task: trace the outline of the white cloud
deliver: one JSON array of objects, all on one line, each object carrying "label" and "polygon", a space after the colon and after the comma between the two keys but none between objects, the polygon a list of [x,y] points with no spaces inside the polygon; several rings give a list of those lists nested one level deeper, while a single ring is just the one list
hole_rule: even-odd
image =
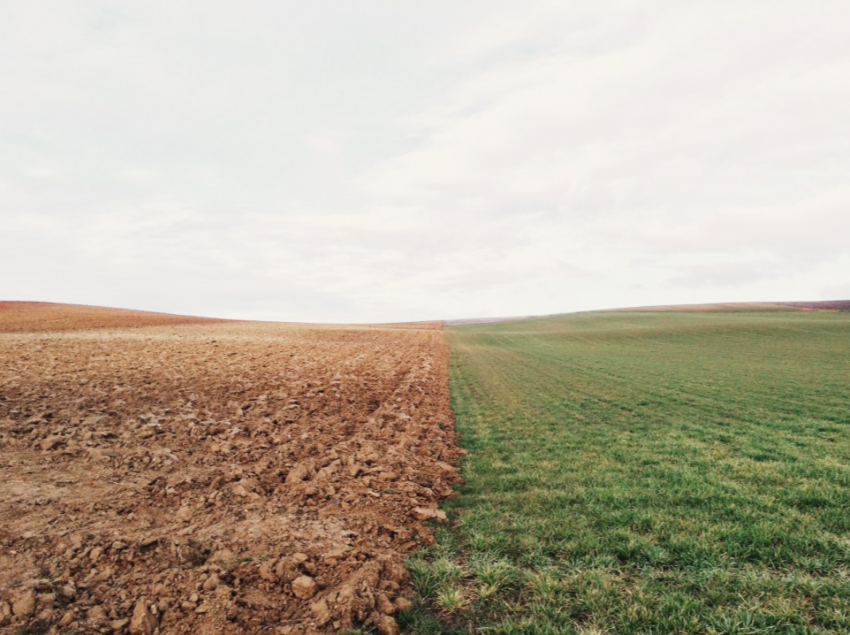
[{"label": "white cloud", "polygon": [[760,299],[817,299],[846,289],[850,153],[850,43],[844,33],[850,6],[832,1],[675,2],[527,3],[433,3],[405,11],[392,3],[245,4],[237,11],[230,4],[91,2],[68,4],[7,3],[0,10],[0,61],[0,81],[11,98],[0,101],[0,265],[19,274],[0,281],[2,297],[89,302],[193,313],[324,321],[389,320],[552,312],[621,305]]}]

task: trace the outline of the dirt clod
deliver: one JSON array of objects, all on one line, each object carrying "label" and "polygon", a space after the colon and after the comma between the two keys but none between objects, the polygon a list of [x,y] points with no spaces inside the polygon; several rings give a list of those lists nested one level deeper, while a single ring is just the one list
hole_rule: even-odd
[{"label": "dirt clod", "polygon": [[36,605],[36,597],[35,592],[31,589],[29,589],[13,597],[11,607],[13,615],[17,618],[28,618],[34,613]]},{"label": "dirt clod", "polygon": [[380,633],[384,635],[398,635],[399,631],[399,627],[395,619],[388,615],[377,615],[374,619],[375,624]]},{"label": "dirt clod", "polygon": [[152,635],[157,626],[157,621],[155,616],[151,611],[146,598],[142,597],[136,603],[131,617],[129,623],[129,631],[131,635]]},{"label": "dirt clod", "polygon": [[316,581],[308,576],[300,576],[292,581],[292,590],[296,597],[302,599],[309,599],[315,595],[317,588]]},{"label": "dirt clod", "polygon": [[441,523],[447,522],[447,517],[444,511],[434,508],[417,507],[413,511],[415,517],[420,520],[434,519]]}]

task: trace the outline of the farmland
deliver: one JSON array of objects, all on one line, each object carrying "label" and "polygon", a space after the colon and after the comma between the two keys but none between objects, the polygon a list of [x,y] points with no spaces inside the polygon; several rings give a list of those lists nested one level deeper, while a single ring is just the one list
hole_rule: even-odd
[{"label": "farmland", "polygon": [[398,631],[394,615],[406,607],[407,573],[402,563],[411,551],[434,540],[428,519],[442,520],[437,502],[452,493],[457,455],[448,398],[447,351],[439,323],[386,327],[344,327],[220,321],[86,307],[9,303],[0,309],[0,633],[21,633],[273,633],[292,635],[338,631],[358,624],[389,635]]},{"label": "farmland", "polygon": [[403,625],[417,633],[809,633],[850,633],[850,314],[769,308],[716,311],[652,311],[585,314],[448,329],[452,399],[461,444],[471,453],[462,466],[465,483],[445,506],[453,526],[437,533],[437,544],[410,558],[411,581],[421,598]]},{"label": "farmland", "polygon": [[850,315],[825,306],[728,305],[646,309],[482,323],[443,330],[439,322],[357,327],[226,321],[132,311],[31,303],[0,304],[0,633],[270,633],[304,635],[340,632],[645,634],[837,633],[850,631]]}]

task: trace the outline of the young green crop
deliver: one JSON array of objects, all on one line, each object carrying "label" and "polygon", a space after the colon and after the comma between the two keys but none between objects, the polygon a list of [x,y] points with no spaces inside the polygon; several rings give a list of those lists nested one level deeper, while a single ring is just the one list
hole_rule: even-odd
[{"label": "young green crop", "polygon": [[450,329],[452,398],[463,445],[471,452],[462,469],[466,483],[448,506],[453,528],[438,532],[438,544],[412,561],[413,582],[422,597],[403,625],[419,633],[837,633],[850,631],[850,315],[796,311],[597,313]]}]

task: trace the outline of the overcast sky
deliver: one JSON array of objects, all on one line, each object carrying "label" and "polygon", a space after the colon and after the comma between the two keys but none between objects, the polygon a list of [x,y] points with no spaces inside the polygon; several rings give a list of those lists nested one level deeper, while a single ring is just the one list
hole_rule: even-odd
[{"label": "overcast sky", "polygon": [[0,5],[0,299],[71,302],[226,317],[331,322],[386,321],[552,313],[610,307],[720,301],[850,299],[850,4],[847,0],[521,1],[194,1],[4,0]]}]

